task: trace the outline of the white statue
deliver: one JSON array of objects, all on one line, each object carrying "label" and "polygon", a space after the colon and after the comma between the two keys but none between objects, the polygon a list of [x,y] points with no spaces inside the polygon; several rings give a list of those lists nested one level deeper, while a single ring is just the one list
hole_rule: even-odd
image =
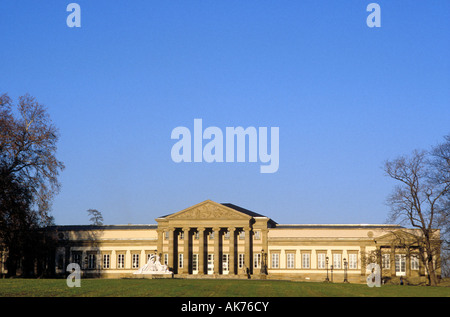
[{"label": "white statue", "polygon": [[173,274],[168,269],[167,265],[164,265],[160,263],[160,257],[157,255],[151,254],[149,257],[148,262],[142,267],[137,271],[133,273],[136,274]]}]

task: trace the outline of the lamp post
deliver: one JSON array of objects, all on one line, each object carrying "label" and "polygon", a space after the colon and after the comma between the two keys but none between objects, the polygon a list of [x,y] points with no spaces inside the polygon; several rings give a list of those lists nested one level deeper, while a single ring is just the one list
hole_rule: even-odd
[{"label": "lamp post", "polygon": [[333,265],[330,266],[331,272],[331,282],[333,282]]},{"label": "lamp post", "polygon": [[262,249],[261,252],[261,274],[267,274],[266,267],[266,265],[264,249]]},{"label": "lamp post", "polygon": [[348,283],[347,276],[347,269],[348,261],[347,263],[346,258],[344,258],[344,283]]},{"label": "lamp post", "polygon": [[329,259],[327,255],[326,260],[326,267],[327,275],[325,281],[328,282],[329,282],[328,271],[328,263]]}]

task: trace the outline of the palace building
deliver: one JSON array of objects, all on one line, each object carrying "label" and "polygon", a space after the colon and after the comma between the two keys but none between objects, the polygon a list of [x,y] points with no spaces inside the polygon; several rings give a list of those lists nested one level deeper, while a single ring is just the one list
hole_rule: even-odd
[{"label": "palace building", "polygon": [[278,224],[267,216],[227,203],[222,204],[207,200],[178,212],[156,218],[156,224],[148,225],[61,226],[52,227],[52,231],[57,241],[55,256],[56,273],[63,275],[69,263],[79,263],[83,276],[110,278],[136,277],[135,272],[145,264],[152,255],[159,256],[161,263],[167,266],[175,277],[190,278],[240,278],[263,279],[287,279],[307,281],[324,281],[364,283],[369,272],[365,269],[369,263],[379,264],[384,279],[400,279],[425,280],[425,270],[419,255],[419,246],[412,237],[417,232],[397,225],[372,225],[368,224],[352,225],[310,225]]}]

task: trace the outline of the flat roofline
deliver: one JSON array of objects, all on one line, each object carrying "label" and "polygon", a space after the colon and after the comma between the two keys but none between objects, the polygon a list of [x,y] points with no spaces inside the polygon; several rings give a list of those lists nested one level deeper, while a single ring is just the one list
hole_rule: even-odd
[{"label": "flat roofline", "polygon": [[47,227],[47,229],[52,230],[63,230],[67,231],[74,230],[118,230],[141,229],[157,229],[158,224],[120,224],[116,225],[56,225]]},{"label": "flat roofline", "polygon": [[363,228],[367,229],[382,228],[403,228],[402,226],[394,224],[277,224],[275,228],[281,228],[279,229],[289,228],[308,229],[312,228],[317,229],[326,229],[331,228],[338,229]]}]

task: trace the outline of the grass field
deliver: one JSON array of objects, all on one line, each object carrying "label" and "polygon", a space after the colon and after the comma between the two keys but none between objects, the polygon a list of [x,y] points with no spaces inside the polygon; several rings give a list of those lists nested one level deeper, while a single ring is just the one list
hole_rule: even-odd
[{"label": "grass field", "polygon": [[68,288],[65,279],[0,279],[0,297],[450,297],[450,287],[441,287],[383,285],[379,288],[375,287],[371,288],[364,284],[333,284],[305,282],[255,280],[209,280],[173,279],[81,279],[81,287]]}]

